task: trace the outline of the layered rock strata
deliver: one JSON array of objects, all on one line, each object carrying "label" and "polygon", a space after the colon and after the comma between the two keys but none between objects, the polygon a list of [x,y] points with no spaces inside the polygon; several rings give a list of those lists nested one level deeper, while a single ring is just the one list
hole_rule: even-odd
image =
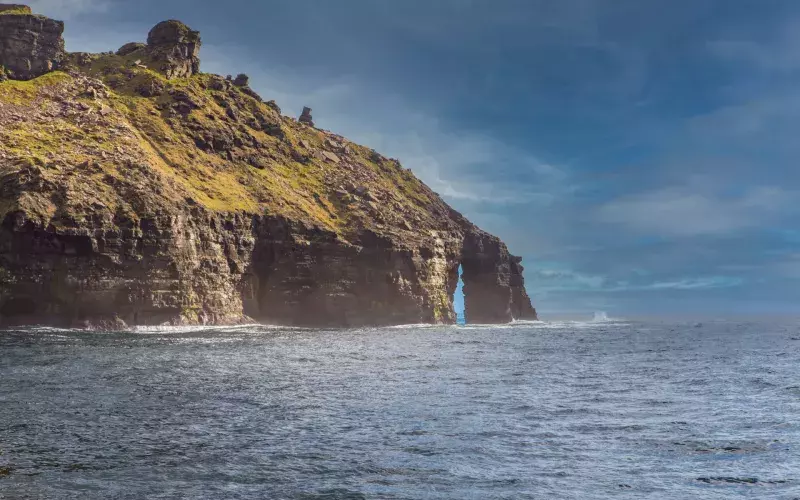
[{"label": "layered rock strata", "polygon": [[158,63],[158,69],[163,72],[167,78],[186,78],[198,73],[200,64],[199,53],[201,42],[199,32],[192,30],[180,21],[170,20],[159,23],[149,32],[147,40],[147,49],[151,58]]},{"label": "layered rock strata", "polygon": [[146,44],[129,43],[115,53],[67,55],[49,68],[62,67],[26,82],[12,69],[13,80],[0,83],[0,325],[41,324],[117,328],[133,325],[184,324],[227,324],[251,321],[302,326],[350,326],[454,322],[453,296],[462,267],[468,322],[495,323],[537,318],[525,290],[520,259],[511,255],[502,241],[472,225],[398,162],[332,133],[307,126],[311,119],[298,121],[282,115],[275,102],[263,102],[243,76],[233,80],[199,72],[200,35],[174,20],[154,27]]},{"label": "layered rock strata", "polygon": [[30,7],[14,4],[0,4],[0,75],[0,79],[7,78],[22,80],[28,80],[57,69],[65,56],[63,35],[64,23],[31,13]]}]

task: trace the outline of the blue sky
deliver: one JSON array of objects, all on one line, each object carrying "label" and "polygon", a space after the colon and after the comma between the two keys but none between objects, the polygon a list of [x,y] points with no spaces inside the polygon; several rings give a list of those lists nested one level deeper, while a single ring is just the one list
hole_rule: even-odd
[{"label": "blue sky", "polygon": [[29,2],[37,11],[67,20],[67,50],[110,51],[129,41],[144,40],[151,25],[166,18],[179,18],[203,33],[202,70],[224,74],[249,73],[252,86],[266,99],[275,99],[287,114],[297,115],[304,105],[312,106],[317,124],[396,157],[474,222],[503,238],[524,260],[529,291],[542,314],[604,310],[613,315],[657,314],[800,313],[800,228],[798,222],[800,99],[800,2],[727,0],[384,0],[265,0],[260,2],[185,0],[36,0]]}]

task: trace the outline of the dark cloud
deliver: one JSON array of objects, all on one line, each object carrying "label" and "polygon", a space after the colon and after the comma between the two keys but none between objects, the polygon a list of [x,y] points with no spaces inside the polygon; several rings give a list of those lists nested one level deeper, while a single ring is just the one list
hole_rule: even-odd
[{"label": "dark cloud", "polygon": [[799,4],[789,0],[760,3],[719,0],[534,0],[349,1],[299,0],[264,1],[144,0],[37,0],[40,11],[72,12],[67,32],[70,49],[107,50],[134,39],[143,39],[149,27],[164,18],[180,18],[204,33],[203,69],[223,73],[248,72],[256,89],[292,114],[311,104],[317,123],[397,157],[474,221],[504,238],[525,260],[531,291],[543,310],[611,310],[643,313],[686,310],[795,311],[799,278],[794,196],[800,187],[797,134],[800,122]]}]

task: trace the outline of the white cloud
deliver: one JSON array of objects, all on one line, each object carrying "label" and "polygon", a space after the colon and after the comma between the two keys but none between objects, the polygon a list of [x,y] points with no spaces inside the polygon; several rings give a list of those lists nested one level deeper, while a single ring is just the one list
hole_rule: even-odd
[{"label": "white cloud", "polygon": [[669,281],[654,282],[654,283],[640,287],[634,287],[633,290],[663,290],[667,289],[680,290],[688,290],[732,287],[741,285],[744,281],[740,278],[735,278],[720,276],[712,276],[710,277],[705,277],[691,278]]},{"label": "white cloud", "polygon": [[[243,71],[251,75],[251,85],[266,99],[275,99],[285,114],[297,116],[305,104],[311,107],[316,124],[399,160],[438,193],[447,199],[482,203],[551,205],[574,188],[567,183],[568,175],[563,169],[548,163],[479,131],[458,131],[444,125],[434,114],[411,105],[402,98],[350,77],[329,78],[316,80],[284,68],[272,67],[266,70],[251,61],[233,61],[229,54],[242,53],[234,48],[210,45],[203,48],[203,70],[225,74]],[[520,172],[526,173],[526,182],[519,181]]]},{"label": "white cloud", "polygon": [[675,187],[644,193],[615,200],[600,207],[597,213],[597,219],[602,222],[621,225],[648,235],[666,236],[724,235],[736,231],[762,225],[776,216],[793,202],[791,194],[776,187],[764,187],[752,188],[739,197],[724,197],[714,193],[705,193],[682,187]]},{"label": "white cloud", "polygon": [[602,276],[584,274],[566,269],[541,269],[537,270],[531,270],[530,275],[537,284],[538,289],[543,288],[550,291],[559,290],[598,290],[603,288],[606,278]]},{"label": "white cloud", "polygon": [[659,280],[647,282],[641,281],[643,275],[641,270],[632,273],[636,279],[632,282],[628,280],[620,279],[614,280],[609,277],[582,273],[573,270],[560,268],[550,269],[530,269],[528,275],[538,294],[550,294],[554,292],[578,292],[611,293],[638,292],[673,290],[680,290],[684,291],[735,287],[743,284],[744,280],[738,277],[724,276],[704,276],[690,277],[671,280]]}]

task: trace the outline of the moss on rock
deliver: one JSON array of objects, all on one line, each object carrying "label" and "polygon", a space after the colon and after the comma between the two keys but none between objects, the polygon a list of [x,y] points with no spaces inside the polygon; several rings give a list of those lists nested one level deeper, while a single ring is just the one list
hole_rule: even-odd
[{"label": "moss on rock", "polygon": [[32,14],[32,10],[29,6],[18,4],[0,4],[0,15],[28,15]]}]

